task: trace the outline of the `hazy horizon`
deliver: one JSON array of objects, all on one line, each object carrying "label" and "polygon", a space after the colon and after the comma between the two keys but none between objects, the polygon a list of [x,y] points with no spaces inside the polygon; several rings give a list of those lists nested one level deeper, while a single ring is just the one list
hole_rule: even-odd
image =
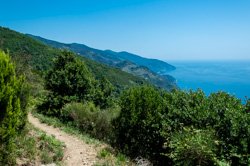
[{"label": "hazy horizon", "polygon": [[113,0],[106,0],[105,2],[100,0],[87,0],[85,1],[77,0],[69,2],[56,0],[52,1],[45,0],[36,2],[28,0],[14,2],[11,0],[2,2],[3,6],[0,12],[0,25],[23,33],[27,33],[40,36],[49,39],[66,43],[77,43],[84,44],[91,47],[104,50],[109,49],[116,51],[126,51],[149,58],[167,60],[250,60],[250,49],[249,45],[250,41],[250,1],[246,0],[206,0],[202,1],[196,0],[135,0],[134,1],[124,0],[117,1]]}]

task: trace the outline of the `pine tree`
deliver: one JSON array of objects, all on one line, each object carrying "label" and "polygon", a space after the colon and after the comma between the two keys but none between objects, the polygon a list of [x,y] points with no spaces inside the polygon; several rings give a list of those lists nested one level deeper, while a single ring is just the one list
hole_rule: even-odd
[{"label": "pine tree", "polygon": [[0,51],[0,163],[8,163],[15,160],[12,158],[11,160],[11,153],[14,149],[13,140],[17,134],[19,129],[24,123],[24,117],[23,113],[21,109],[20,98],[22,91],[23,82],[23,78],[17,79],[15,72],[15,66],[11,61],[9,55],[4,53],[5,52]]}]

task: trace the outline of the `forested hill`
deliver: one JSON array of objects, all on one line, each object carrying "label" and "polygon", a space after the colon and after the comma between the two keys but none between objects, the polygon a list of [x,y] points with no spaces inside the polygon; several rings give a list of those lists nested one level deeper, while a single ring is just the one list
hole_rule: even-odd
[{"label": "forested hill", "polygon": [[171,89],[174,87],[176,87],[175,80],[172,76],[168,75],[160,75],[175,69],[175,67],[165,62],[158,60],[154,59],[150,59],[144,58],[140,56],[126,52],[116,52],[109,50],[105,50],[105,51],[89,47],[85,45],[76,43],[66,44],[51,40],[46,39],[41,37],[28,34],[27,36],[29,36],[35,39],[55,48],[66,49],[70,50],[89,59],[93,60],[97,62],[121,69],[121,70],[143,78],[147,80],[158,87],[166,89]]},{"label": "forested hill", "polygon": [[119,52],[115,52],[111,50],[105,50],[105,53],[110,54],[111,54],[116,57],[124,61],[130,61],[136,64],[141,66],[145,66],[147,67],[154,72],[160,74],[165,74],[165,73],[176,69],[175,67],[163,61],[156,59],[150,59],[142,57],[138,55],[133,54],[125,51]]},{"label": "forested hill", "polygon": [[23,62],[33,67],[33,69],[40,70],[45,70],[49,68],[51,66],[53,58],[60,54],[60,51],[51,47],[50,47],[27,36],[9,29],[8,28],[0,27],[0,49],[6,52],[9,52],[12,57],[16,59],[17,58]]},{"label": "forested hill", "polygon": [[[53,59],[62,53],[61,50],[51,47],[41,42],[21,33],[8,29],[9,28],[0,27],[0,49],[6,52],[9,52],[13,59],[23,63],[23,64],[27,64],[37,71],[45,71],[51,67]],[[124,72],[116,68],[112,68],[89,59],[84,57],[79,57],[84,60],[86,64],[96,78],[104,77],[108,79],[114,86],[124,89],[124,88],[140,84],[147,83],[145,79],[140,78],[126,72]]]},{"label": "forested hill", "polygon": [[175,70],[175,67],[163,61],[156,59],[150,59],[124,51],[120,52],[116,52],[111,50],[105,50],[105,51],[89,47],[83,44],[74,43],[68,44],[62,43],[55,41],[46,39],[41,37],[28,34],[28,36],[32,37],[49,45],[58,48],[63,48],[68,49],[94,60],[107,64],[116,66],[118,64],[123,62],[124,61],[128,61],[139,66],[143,66],[156,73],[165,73],[169,71]]}]

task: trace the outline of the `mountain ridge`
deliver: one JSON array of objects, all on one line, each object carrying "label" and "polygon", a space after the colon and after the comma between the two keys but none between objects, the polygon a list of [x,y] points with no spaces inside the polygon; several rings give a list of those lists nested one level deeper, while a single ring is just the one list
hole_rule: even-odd
[{"label": "mountain ridge", "polygon": [[165,62],[156,59],[152,59],[144,58],[140,56],[124,51],[120,52],[116,52],[111,50],[101,50],[90,47],[84,44],[72,43],[68,43],[68,44],[55,41],[38,36],[36,36],[29,34],[25,34],[35,39],[55,48],[62,49],[67,49],[76,53],[77,54],[90,59],[109,66],[121,69],[121,70],[139,77],[143,78],[159,87],[167,89],[177,88],[176,81],[172,76],[165,74],[166,72],[171,71],[175,69],[175,67]]},{"label": "mountain ridge", "polygon": [[[29,65],[35,72],[42,73],[50,68],[52,64],[53,59],[62,53],[62,51],[53,47],[47,45],[26,35],[16,31],[0,26],[0,49],[10,54],[13,60],[17,59],[17,61],[21,61],[24,65]],[[97,79],[101,79],[102,77],[106,77],[114,86],[121,90],[129,87],[144,84],[150,84],[145,79],[138,77],[118,69],[110,67],[104,64],[99,63],[85,57],[76,55],[83,60],[89,69]]]}]

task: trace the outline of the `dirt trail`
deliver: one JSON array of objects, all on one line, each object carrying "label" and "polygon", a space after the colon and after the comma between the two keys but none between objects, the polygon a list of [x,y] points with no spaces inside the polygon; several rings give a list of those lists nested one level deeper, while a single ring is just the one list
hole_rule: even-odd
[{"label": "dirt trail", "polygon": [[65,143],[66,147],[64,152],[64,156],[63,160],[66,165],[69,166],[82,166],[80,165],[91,166],[95,164],[97,160],[97,151],[94,146],[85,143],[81,140],[60,130],[60,129],[52,127],[40,122],[38,119],[29,114],[28,117],[29,122],[35,126],[37,128],[45,132],[49,135],[54,135],[56,139],[60,141]]}]

